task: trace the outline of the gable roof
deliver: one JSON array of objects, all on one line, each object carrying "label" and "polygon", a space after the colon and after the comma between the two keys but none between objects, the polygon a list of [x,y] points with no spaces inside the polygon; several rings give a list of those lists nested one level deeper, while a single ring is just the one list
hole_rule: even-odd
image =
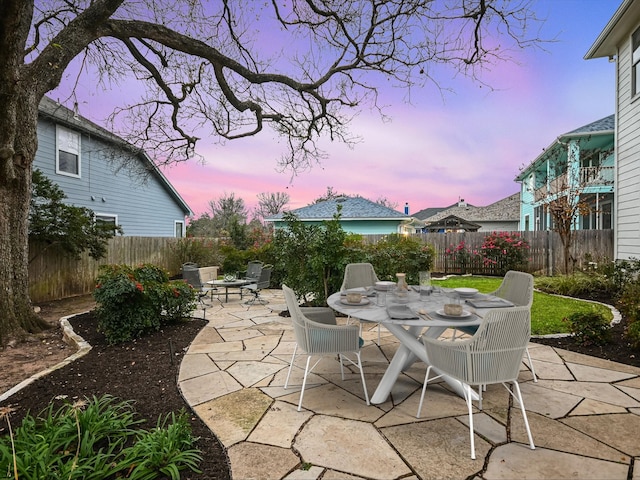
[{"label": "gable roof", "polygon": [[447,215],[437,220],[432,220],[426,224],[425,228],[430,231],[436,231],[442,229],[449,229],[453,228],[458,229],[463,229],[466,231],[477,231],[483,226],[481,225],[470,221],[456,215]]},{"label": "gable roof", "polygon": [[141,149],[129,143],[112,132],[75,113],[71,110],[48,97],[44,96],[39,105],[39,115],[53,119],[57,123],[71,128],[75,130],[87,133],[94,137],[97,137],[108,143],[114,144],[140,158],[145,171],[156,177],[169,194],[183,210],[189,216],[193,214],[191,209],[169,181],[146,153]]},{"label": "gable roof", "polygon": [[549,153],[554,151],[554,147],[556,147],[564,142],[573,138],[585,137],[603,135],[615,135],[615,114],[613,114],[558,136],[536,159],[529,164],[516,176],[515,181],[522,181],[531,169],[544,161]]},{"label": "gable roof", "polygon": [[518,192],[484,207],[476,207],[472,205],[460,206],[456,204],[432,216],[427,219],[427,226],[433,222],[437,222],[448,217],[457,217],[471,223],[494,221],[519,221],[520,217],[520,193]]},{"label": "gable roof", "polygon": [[637,20],[640,16],[640,1],[634,0],[624,0],[614,14],[588,51],[584,57],[585,60],[607,56],[611,57],[617,54],[617,47],[631,30],[637,27]]},{"label": "gable roof", "polygon": [[421,210],[414,214],[414,217],[423,220],[429,219],[429,218],[438,213],[458,205],[458,202],[453,204],[446,207],[429,207]]},{"label": "gable roof", "polygon": [[[290,211],[294,214],[301,220],[313,221],[330,220],[337,213],[339,204],[342,208],[340,212],[342,220],[386,220],[407,221],[412,218],[397,211],[361,197],[338,197]],[[276,221],[283,218],[283,212],[267,218],[264,221]]]}]

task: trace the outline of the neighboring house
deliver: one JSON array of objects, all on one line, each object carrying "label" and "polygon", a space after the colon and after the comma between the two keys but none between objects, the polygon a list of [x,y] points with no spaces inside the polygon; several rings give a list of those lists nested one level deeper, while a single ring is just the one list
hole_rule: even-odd
[{"label": "neighboring house", "polygon": [[[290,211],[295,214],[300,221],[306,224],[319,224],[323,221],[332,219],[337,212],[340,205],[340,224],[347,233],[367,234],[413,233],[415,229],[410,226],[413,218],[400,212],[360,197],[339,197]],[[283,213],[265,219],[266,222],[272,222],[275,228],[285,228],[286,224],[283,220]]]},{"label": "neighboring house", "polygon": [[614,171],[615,167],[614,140],[614,114],[561,135],[515,178],[521,185],[520,227],[521,231],[553,230],[552,217],[547,207],[548,203],[562,196],[569,196],[569,202],[582,202],[590,208],[583,210],[574,222],[573,229],[612,229],[614,197]]},{"label": "neighboring house", "polygon": [[640,258],[640,92],[640,0],[625,0],[616,11],[587,53],[585,59],[607,57],[616,63],[616,91],[615,132],[616,152],[614,220],[613,224],[615,240],[614,257],[618,259]]},{"label": "neighboring house", "polygon": [[185,217],[192,214],[189,207],[144,151],[136,148],[119,137],[46,97],[40,103],[37,131],[38,146],[33,167],[40,170],[64,191],[67,203],[93,210],[97,221],[108,222],[120,226],[125,236],[144,236],[183,237],[185,230]]},{"label": "neighboring house", "polygon": [[425,223],[424,232],[457,232],[468,231],[472,232],[479,231],[518,231],[520,193],[516,193],[487,206],[479,207],[468,204],[462,198],[458,203],[443,209],[424,209],[415,216],[420,215],[424,212],[435,211],[432,215],[422,219]]}]

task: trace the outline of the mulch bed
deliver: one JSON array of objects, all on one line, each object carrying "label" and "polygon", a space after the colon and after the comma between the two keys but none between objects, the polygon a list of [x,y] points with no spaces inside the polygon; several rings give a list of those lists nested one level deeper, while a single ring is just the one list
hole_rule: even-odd
[{"label": "mulch bed", "polygon": [[[230,469],[226,451],[207,426],[191,411],[178,390],[177,383],[180,363],[189,345],[206,323],[202,320],[193,320],[166,327],[150,335],[129,343],[113,346],[107,344],[103,335],[96,332],[96,320],[92,312],[71,318],[71,323],[75,331],[93,346],[92,351],[66,367],[59,369],[29,385],[1,404],[15,406],[17,410],[11,417],[13,426],[19,425],[25,414],[29,411],[36,414],[42,411],[52,402],[60,406],[64,400],[55,397],[66,396],[67,402],[79,398],[107,395],[135,402],[135,409],[140,418],[146,419],[145,428],[153,428],[159,417],[183,409],[191,414],[192,434],[199,438],[195,447],[201,450],[203,460],[199,465],[202,474],[187,471],[183,471],[182,478],[186,480],[231,480]],[[0,426],[0,434],[6,434],[6,423]]]}]

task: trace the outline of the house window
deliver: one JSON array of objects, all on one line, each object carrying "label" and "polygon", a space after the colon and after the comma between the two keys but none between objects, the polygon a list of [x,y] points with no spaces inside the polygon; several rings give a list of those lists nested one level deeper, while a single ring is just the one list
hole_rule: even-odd
[{"label": "house window", "polygon": [[632,97],[640,93],[640,27],[632,35]]},{"label": "house window", "polygon": [[118,225],[117,216],[118,215],[99,213],[94,214],[94,219],[97,224],[112,225],[115,233],[115,227]]},{"label": "house window", "polygon": [[529,231],[530,229],[530,216],[525,214],[524,231]]},{"label": "house window", "polygon": [[175,237],[178,238],[183,238],[184,236],[184,222],[182,221],[176,221],[175,224]]},{"label": "house window", "polygon": [[80,134],[72,131],[60,126],[56,126],[56,173],[69,176],[80,177],[81,173]]}]

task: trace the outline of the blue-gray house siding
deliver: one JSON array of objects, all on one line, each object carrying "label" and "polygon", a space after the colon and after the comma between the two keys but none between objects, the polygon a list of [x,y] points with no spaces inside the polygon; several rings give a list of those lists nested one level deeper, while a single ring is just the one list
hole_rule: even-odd
[{"label": "blue-gray house siding", "polygon": [[[116,136],[50,100],[45,98],[41,106],[37,132],[39,142],[34,165],[65,192],[69,204],[90,208],[98,218],[113,218],[127,236],[161,236],[165,237],[184,236],[185,217],[191,214],[189,207],[143,151],[135,149]],[[80,167],[77,175],[57,171],[56,157],[58,136],[57,131],[61,128],[72,135],[80,134]]]}]

